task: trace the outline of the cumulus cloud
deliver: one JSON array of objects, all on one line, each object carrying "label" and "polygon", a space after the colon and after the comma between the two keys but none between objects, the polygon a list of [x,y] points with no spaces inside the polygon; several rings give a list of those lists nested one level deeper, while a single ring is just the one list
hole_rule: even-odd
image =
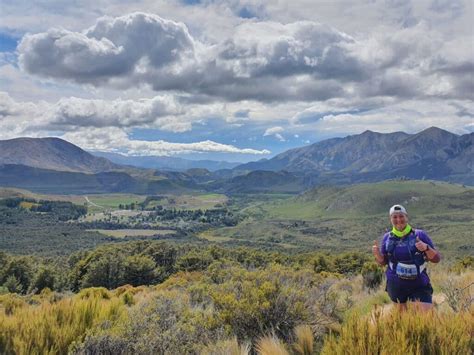
[{"label": "cumulus cloud", "polygon": [[[116,18],[101,17],[94,26],[81,32],[52,29],[46,32],[24,36],[18,48],[20,64],[29,73],[51,78],[64,79],[101,86],[108,85],[119,88],[147,85],[157,91],[176,91],[228,101],[255,100],[269,103],[276,100],[291,101],[320,101],[357,95],[363,97],[385,96],[402,98],[430,96],[461,97],[472,96],[468,89],[472,86],[465,76],[474,66],[473,53],[462,43],[449,41],[424,22],[389,33],[383,32],[358,39],[327,25],[313,21],[299,21],[285,24],[269,21],[246,21],[237,26],[232,36],[217,43],[210,43],[192,37],[186,25],[146,13],[134,13]],[[450,57],[454,50],[460,52],[462,60]]]},{"label": "cumulus cloud", "polygon": [[[43,2],[32,4],[22,0],[5,3],[0,19],[7,28],[21,27],[18,33],[26,33],[16,52],[23,72],[19,73],[15,62],[0,59],[0,72],[3,88],[18,101],[0,97],[0,136],[57,132],[116,127],[127,134],[132,127],[153,128],[171,132],[186,132],[200,142],[199,127],[206,127],[205,135],[215,130],[239,131],[236,127],[243,125],[254,136],[276,137],[265,141],[275,144],[298,133],[301,139],[357,133],[368,128],[381,131],[398,130],[412,132],[434,125],[459,133],[472,131],[474,53],[472,49],[472,3],[465,0],[447,1],[375,1],[350,2],[339,0],[325,3],[300,0],[282,3],[257,0],[225,1],[202,1],[190,8],[181,2],[168,0],[126,2],[78,0],[76,7],[60,0],[50,6]],[[34,6],[36,17],[25,16],[21,6]],[[231,133],[223,135],[230,143],[234,137]],[[43,16],[50,10],[62,15]],[[105,13],[111,16],[95,19]],[[283,130],[271,133],[277,126]]]},{"label": "cumulus cloud", "polygon": [[[27,102],[17,102],[4,92],[0,92],[0,139],[7,139],[20,136],[41,137],[53,134],[76,144],[85,149],[108,151],[119,151],[131,155],[170,155],[192,153],[228,153],[262,155],[269,154],[269,150],[259,150],[247,148],[241,148],[208,140],[191,143],[174,143],[161,140],[155,141],[147,141],[128,138],[132,127],[138,127],[145,124],[152,128],[177,132],[188,131],[191,127],[191,121],[178,121],[175,116],[155,117],[160,115],[167,114],[170,106],[167,98],[158,97],[148,100],[135,101],[131,100],[120,100],[110,101],[77,99],[79,98],[62,99],[54,105],[43,101],[37,103]],[[58,134],[58,130],[65,133]]]},{"label": "cumulus cloud", "polygon": [[191,129],[191,122],[180,122],[175,118],[172,120],[163,117],[171,115],[178,115],[182,113],[182,108],[169,96],[161,96],[150,99],[132,100],[94,100],[75,98],[61,99],[58,103],[53,106],[53,110],[51,124],[62,126],[107,127],[124,127],[141,126],[149,124],[155,124],[165,130],[177,132],[182,132]]},{"label": "cumulus cloud", "polygon": [[115,18],[106,17],[100,18],[94,26],[82,32],[73,32],[62,29],[52,29],[43,33],[25,35],[18,46],[20,66],[29,72],[46,77],[70,79],[82,83],[89,83],[97,85],[108,82],[114,78],[120,78],[124,76],[139,76],[147,72],[158,72],[163,71],[163,75],[169,72],[181,70],[181,66],[188,60],[192,60],[194,56],[194,44],[193,40],[184,24],[165,19],[152,14],[134,13],[129,15]]},{"label": "cumulus cloud", "polygon": [[167,131],[180,132],[191,130],[191,122],[185,118],[179,119],[184,109],[170,96],[157,96],[151,99],[129,100],[116,99],[112,100],[85,99],[73,97],[60,99],[57,103],[49,103],[41,100],[37,103],[29,102],[18,102],[12,99],[8,93],[0,91],[0,115],[9,120],[13,118],[24,123],[28,123],[33,127],[42,127],[46,129],[69,129],[79,127],[121,127],[125,128],[130,127],[151,126]]},{"label": "cumulus cloud", "polygon": [[270,154],[270,150],[258,150],[247,148],[238,148],[232,145],[224,144],[208,140],[192,143],[174,143],[161,140],[155,141],[133,140],[129,138],[126,132],[117,128],[107,130],[95,129],[82,130],[66,133],[60,137],[78,145],[85,149],[115,152],[120,151],[132,156],[149,155],[165,156],[192,153],[227,153],[248,154],[261,155]]}]

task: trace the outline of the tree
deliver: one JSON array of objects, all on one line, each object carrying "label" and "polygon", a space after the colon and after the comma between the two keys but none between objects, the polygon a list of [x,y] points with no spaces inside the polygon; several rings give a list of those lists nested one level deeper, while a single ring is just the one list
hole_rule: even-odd
[{"label": "tree", "polygon": [[156,265],[152,258],[148,256],[140,255],[133,255],[126,258],[124,264],[124,282],[135,286],[152,284],[155,279],[155,269]]},{"label": "tree", "polygon": [[56,275],[55,271],[51,266],[47,265],[42,265],[38,270],[36,274],[30,287],[30,290],[36,293],[40,293],[44,288],[48,288],[54,291],[56,283]]},{"label": "tree", "polygon": [[91,287],[105,287],[109,289],[115,288],[123,284],[124,259],[122,255],[118,253],[106,253],[97,257],[86,266],[86,272],[82,280],[82,288]]},{"label": "tree", "polygon": [[14,275],[11,275],[7,277],[6,281],[3,285],[9,292],[14,293],[21,293],[22,291],[22,287],[20,283],[16,278]]},{"label": "tree", "polygon": [[33,271],[31,265],[29,258],[25,257],[15,257],[17,258],[12,258],[7,267],[4,274],[7,279],[12,276],[19,282],[20,288],[19,292],[26,293],[29,288],[32,278]]}]

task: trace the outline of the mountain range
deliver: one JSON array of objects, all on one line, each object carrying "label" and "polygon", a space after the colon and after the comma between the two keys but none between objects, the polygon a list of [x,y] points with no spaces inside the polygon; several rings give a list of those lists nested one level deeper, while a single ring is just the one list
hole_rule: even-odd
[{"label": "mountain range", "polygon": [[[348,184],[401,178],[442,180],[470,185],[474,185],[474,133],[458,135],[433,127],[416,134],[398,132],[385,134],[369,131],[343,138],[333,138],[307,146],[286,151],[270,159],[253,162],[211,172],[204,167],[214,164],[216,168],[220,162],[203,162],[204,166],[194,165],[186,171],[168,171],[141,168],[117,164],[103,157],[97,157],[66,141],[56,138],[22,138],[0,141],[0,186],[20,187],[42,192],[69,193],[130,192],[147,194],[162,193],[175,193],[203,190],[230,193],[282,192],[297,193],[317,185],[326,184]],[[135,158],[125,161],[133,165]]]},{"label": "mountain range", "polygon": [[222,161],[204,160],[192,160],[175,157],[165,156],[128,156],[121,154],[108,152],[94,151],[89,152],[96,156],[105,158],[117,164],[125,165],[129,165],[141,168],[152,169],[160,169],[174,171],[184,171],[196,168],[201,168],[213,171],[224,169],[231,169],[239,165],[240,163]]},{"label": "mountain range", "polygon": [[[460,136],[435,127],[432,127],[416,134],[410,134],[399,132],[385,134],[368,131],[358,135],[354,135],[343,138],[335,138],[326,140],[304,147],[289,150],[265,161],[253,162],[241,165],[235,168],[239,170],[259,170],[299,172],[334,173],[351,174],[403,172],[410,175],[411,168],[421,170],[422,175],[427,175],[431,178],[437,177],[442,178],[448,175],[474,174],[474,133],[467,134]],[[420,175],[420,171],[412,174]]]}]

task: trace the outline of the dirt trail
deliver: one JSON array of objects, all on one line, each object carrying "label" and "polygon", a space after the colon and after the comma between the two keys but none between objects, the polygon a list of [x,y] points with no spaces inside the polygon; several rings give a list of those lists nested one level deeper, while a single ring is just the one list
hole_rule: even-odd
[{"label": "dirt trail", "polygon": [[100,208],[106,208],[104,207],[99,205],[89,200],[88,196],[84,196],[85,199],[87,203],[88,203],[93,206]]}]

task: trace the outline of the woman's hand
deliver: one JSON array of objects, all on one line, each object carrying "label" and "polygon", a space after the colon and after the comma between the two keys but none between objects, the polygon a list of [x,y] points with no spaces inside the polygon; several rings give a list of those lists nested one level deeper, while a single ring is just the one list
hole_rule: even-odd
[{"label": "woman's hand", "polygon": [[425,253],[425,256],[427,260],[434,263],[438,263],[441,259],[441,257],[440,253],[436,250],[432,248],[426,243],[422,242],[419,238],[420,237],[416,237],[416,241],[415,245],[418,250]]},{"label": "woman's hand", "polygon": [[381,254],[378,242],[378,240],[374,240],[374,243],[372,247],[372,252],[378,264],[383,265],[385,264],[385,257]]},{"label": "woman's hand", "polygon": [[419,237],[417,235],[415,245],[418,250],[418,251],[422,252],[426,252],[428,248],[428,244],[421,241]]}]

